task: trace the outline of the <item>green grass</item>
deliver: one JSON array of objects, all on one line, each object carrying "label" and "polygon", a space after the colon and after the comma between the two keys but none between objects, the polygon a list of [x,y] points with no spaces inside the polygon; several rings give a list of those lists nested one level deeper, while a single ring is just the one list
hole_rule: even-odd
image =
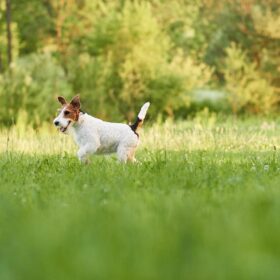
[{"label": "green grass", "polygon": [[2,132],[0,146],[0,280],[35,279],[189,279],[280,279],[280,239],[280,155],[278,149],[280,142],[280,128],[277,122],[258,120],[241,120],[228,119],[222,122],[210,118],[206,121],[198,119],[185,123],[157,125],[144,130],[142,134],[143,143],[138,155],[141,165],[122,165],[117,163],[114,157],[95,157],[91,165],[81,166],[75,156],[75,149],[68,138],[47,131],[23,132],[17,129]]}]

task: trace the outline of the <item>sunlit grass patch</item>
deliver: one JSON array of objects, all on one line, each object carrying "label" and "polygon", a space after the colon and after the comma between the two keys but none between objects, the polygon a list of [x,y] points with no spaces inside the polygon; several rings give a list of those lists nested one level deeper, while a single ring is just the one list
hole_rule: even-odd
[{"label": "sunlit grass patch", "polygon": [[[214,150],[233,151],[249,150],[256,151],[266,151],[278,149],[280,141],[280,126],[276,120],[248,119],[243,121],[233,118],[219,119],[214,115],[198,117],[193,120],[178,122],[168,121],[162,124],[152,123],[145,124],[140,134],[140,150],[146,150],[153,151],[157,150],[176,151]],[[10,129],[2,129],[0,133],[0,152],[20,152],[30,154],[43,154],[47,155],[54,154],[76,154],[76,148],[71,137],[62,134],[57,131],[50,125],[47,125],[42,128],[35,130],[29,127],[15,126]]]}]

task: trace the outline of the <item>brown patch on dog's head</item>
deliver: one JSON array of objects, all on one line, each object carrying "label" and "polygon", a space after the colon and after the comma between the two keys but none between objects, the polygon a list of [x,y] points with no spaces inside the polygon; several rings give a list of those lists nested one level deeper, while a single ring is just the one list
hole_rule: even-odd
[{"label": "brown patch on dog's head", "polygon": [[72,121],[78,121],[79,117],[80,109],[80,99],[79,95],[76,95],[68,104],[64,97],[60,96],[58,97],[58,101],[60,102],[63,107],[63,117]]}]

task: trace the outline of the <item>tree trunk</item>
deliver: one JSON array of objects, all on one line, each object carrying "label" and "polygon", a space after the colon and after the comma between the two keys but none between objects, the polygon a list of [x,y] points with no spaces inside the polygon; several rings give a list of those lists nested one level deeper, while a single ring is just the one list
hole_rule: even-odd
[{"label": "tree trunk", "polygon": [[[2,51],[0,47],[0,74],[3,70],[3,64],[2,55]],[[1,6],[1,2],[3,1],[0,0],[0,8]],[[1,31],[1,25],[0,27],[0,33]]]},{"label": "tree trunk", "polygon": [[7,37],[7,53],[8,63],[9,65],[12,61],[12,39],[11,22],[11,0],[6,0],[6,19]]}]

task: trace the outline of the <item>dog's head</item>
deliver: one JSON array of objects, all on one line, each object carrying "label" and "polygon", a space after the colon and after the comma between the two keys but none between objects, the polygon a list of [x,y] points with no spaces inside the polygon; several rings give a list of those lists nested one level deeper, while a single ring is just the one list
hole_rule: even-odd
[{"label": "dog's head", "polygon": [[53,122],[55,126],[59,128],[61,132],[65,133],[69,127],[73,125],[74,123],[78,121],[80,112],[80,99],[79,95],[76,95],[70,102],[70,103],[67,102],[64,97],[60,96],[58,98],[59,103],[63,106],[62,107],[59,111],[59,115],[55,118]]}]

